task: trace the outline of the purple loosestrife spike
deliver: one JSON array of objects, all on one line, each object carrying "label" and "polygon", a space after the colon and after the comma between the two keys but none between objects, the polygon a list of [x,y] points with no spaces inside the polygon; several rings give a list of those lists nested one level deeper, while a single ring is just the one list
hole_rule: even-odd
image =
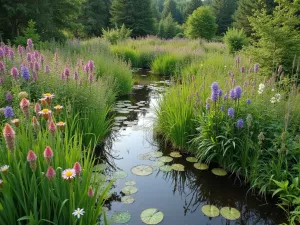
[{"label": "purple loosestrife spike", "polygon": [[37,72],[35,71],[33,71],[33,81],[36,82],[38,78],[37,76]]},{"label": "purple loosestrife spike", "polygon": [[245,66],[242,66],[240,70],[242,72],[240,73],[245,73]]},{"label": "purple loosestrife spike", "polygon": [[4,58],[5,54],[3,49],[1,47],[0,49],[0,58]]},{"label": "purple loosestrife spike", "polygon": [[31,51],[33,47],[33,43],[31,38],[27,39],[27,46]]},{"label": "purple loosestrife spike", "polygon": [[31,53],[27,53],[26,56],[28,62],[31,62],[32,58],[32,57]]},{"label": "purple loosestrife spike", "polygon": [[24,80],[28,81],[30,78],[30,74],[28,68],[26,66],[22,66],[21,69],[22,76]]},{"label": "purple loosestrife spike", "polygon": [[42,66],[44,62],[44,56],[42,55],[40,55],[40,59]]},{"label": "purple loosestrife spike", "polygon": [[4,47],[4,52],[6,56],[9,54],[9,47],[7,45],[4,45],[3,49]]},{"label": "purple loosestrife spike", "polygon": [[88,63],[89,70],[92,72],[94,71],[94,62],[91,60],[89,60]]},{"label": "purple loosestrife spike", "polygon": [[251,73],[253,72],[253,68],[249,68],[248,72]]},{"label": "purple loosestrife spike", "polygon": [[33,53],[34,56],[36,60],[39,58],[39,53],[36,49]]},{"label": "purple loosestrife spike", "polygon": [[4,81],[3,78],[0,77],[0,85],[3,84]]},{"label": "purple loosestrife spike", "polygon": [[242,94],[242,88],[240,86],[236,86],[238,87],[235,87],[234,92],[235,90],[235,95],[236,99],[240,99]]},{"label": "purple loosestrife spike", "polygon": [[24,50],[22,46],[20,45],[18,45],[18,52],[20,57],[22,57],[24,53]]},{"label": "purple loosestrife spike", "polygon": [[79,77],[77,72],[75,72],[74,75],[74,80],[76,80],[77,81]]},{"label": "purple loosestrife spike", "polygon": [[11,48],[9,51],[9,56],[11,61],[12,60],[13,62],[14,58],[14,52]]},{"label": "purple loosestrife spike", "polygon": [[248,105],[251,104],[251,100],[249,99],[247,99],[246,102]]},{"label": "purple loosestrife spike", "polygon": [[49,75],[50,71],[49,65],[46,65],[45,69],[45,73],[48,73]]},{"label": "purple loosestrife spike", "polygon": [[6,119],[13,117],[15,115],[12,107],[10,106],[6,106],[5,109],[4,114],[5,118],[8,118]]},{"label": "purple loosestrife spike", "polygon": [[234,116],[234,109],[233,108],[229,108],[228,111],[228,116],[232,119]]},{"label": "purple loosestrife spike", "polygon": [[243,129],[244,123],[243,119],[239,119],[236,124],[237,128],[241,129],[242,127]]},{"label": "purple loosestrife spike", "polygon": [[234,89],[233,89],[231,90],[230,91],[230,98],[232,99],[236,99],[236,94]]},{"label": "purple loosestrife spike", "polygon": [[0,73],[4,72],[3,73],[6,71],[5,65],[1,60],[0,62]]},{"label": "purple loosestrife spike", "polygon": [[70,72],[69,68],[65,68],[64,71],[64,75],[68,80],[69,75],[70,77]]},{"label": "purple loosestrife spike", "polygon": [[11,74],[14,79],[17,79],[19,75],[19,72],[17,68],[15,67],[14,66],[11,70]]},{"label": "purple loosestrife spike", "polygon": [[256,74],[259,70],[259,64],[257,62],[254,66],[254,71]]},{"label": "purple loosestrife spike", "polygon": [[6,95],[6,101],[10,103],[11,102],[13,97],[11,93],[9,92],[7,92]]},{"label": "purple loosestrife spike", "polygon": [[93,75],[91,74],[90,73],[89,78],[90,83],[92,83],[94,79]]},{"label": "purple loosestrife spike", "polygon": [[40,65],[38,61],[35,61],[34,64],[34,68],[37,73],[40,69]]},{"label": "purple loosestrife spike", "polygon": [[225,107],[223,106],[221,106],[221,111],[223,111],[224,113]]}]

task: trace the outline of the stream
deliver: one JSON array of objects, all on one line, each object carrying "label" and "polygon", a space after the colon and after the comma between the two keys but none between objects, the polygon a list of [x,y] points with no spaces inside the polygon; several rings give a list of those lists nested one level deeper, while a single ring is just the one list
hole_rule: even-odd
[{"label": "stream", "polygon": [[[238,179],[229,175],[221,177],[214,175],[211,171],[215,166],[210,165],[208,170],[202,171],[194,168],[194,163],[186,161],[187,155],[182,153],[182,157],[173,159],[173,161],[165,164],[171,165],[175,163],[184,165],[185,171],[177,171],[163,172],[157,166],[153,166],[153,162],[158,160],[154,157],[146,157],[145,153],[154,152],[160,152],[167,157],[173,150],[153,134],[153,124],[156,118],[155,109],[163,93],[170,83],[169,79],[160,77],[142,71],[135,74],[136,83],[133,88],[132,94],[118,100],[115,110],[117,114],[112,132],[105,142],[103,149],[110,154],[104,157],[112,173],[117,170],[122,171],[122,179],[117,179],[111,190],[111,196],[106,202],[108,219],[116,212],[129,212],[131,216],[130,221],[124,224],[137,225],[144,224],[140,217],[141,212],[148,208],[156,208],[164,214],[164,219],[158,224],[165,225],[199,225],[203,224],[218,225],[277,225],[285,221],[285,216],[272,200],[263,198],[248,191],[249,187],[242,185]],[[234,207],[240,211],[241,217],[236,220],[227,220],[222,215],[212,218],[205,216],[201,210],[202,206],[207,204],[216,206],[219,210],[223,207]],[[134,202],[130,204],[122,203],[120,198],[124,196],[122,191],[127,181],[135,181],[138,191],[133,194]],[[130,170],[137,165],[147,165],[153,167],[153,172],[147,176],[136,176]]]}]

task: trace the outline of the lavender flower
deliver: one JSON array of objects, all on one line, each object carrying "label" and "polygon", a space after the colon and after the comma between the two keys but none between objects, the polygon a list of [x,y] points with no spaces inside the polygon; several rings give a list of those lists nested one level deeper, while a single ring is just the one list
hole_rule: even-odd
[{"label": "lavender flower", "polygon": [[94,62],[91,60],[89,60],[88,63],[89,68],[92,73],[94,70]]},{"label": "lavender flower", "polygon": [[12,67],[11,72],[12,77],[15,79],[17,79],[19,75],[19,72],[17,68],[16,67]]},{"label": "lavender flower", "polygon": [[7,102],[11,102],[13,97],[11,93],[9,92],[7,92],[6,95],[6,100]]},{"label": "lavender flower", "polygon": [[79,77],[77,72],[75,72],[74,75],[74,80],[76,80],[77,81]]},{"label": "lavender flower", "polygon": [[5,119],[6,118],[10,118],[14,116],[14,112],[12,107],[10,106],[6,106],[4,112]]},{"label": "lavender flower", "polygon": [[21,69],[22,76],[24,80],[28,81],[30,78],[30,74],[28,68],[26,66],[22,66]]},{"label": "lavender flower", "polygon": [[31,62],[32,58],[32,57],[31,53],[27,53],[26,57],[28,62]]},{"label": "lavender flower", "polygon": [[210,104],[208,103],[206,103],[206,110],[210,110]]},{"label": "lavender flower", "polygon": [[247,99],[246,102],[247,104],[251,104],[251,100],[249,99]]},{"label": "lavender flower", "polygon": [[257,62],[254,66],[254,71],[256,74],[259,70],[259,64]]},{"label": "lavender flower", "polygon": [[236,124],[237,128],[241,129],[242,127],[243,129],[244,123],[243,119],[239,119]]},{"label": "lavender flower", "polygon": [[0,58],[3,58],[5,55],[4,51],[1,47],[0,49]]},{"label": "lavender flower", "polygon": [[218,93],[218,94],[220,98],[223,94],[222,90],[220,89]]},{"label": "lavender flower", "polygon": [[223,106],[221,106],[221,111],[223,111],[224,113],[225,107]]},{"label": "lavender flower", "polygon": [[49,65],[46,65],[45,69],[45,73],[50,73],[50,70]]},{"label": "lavender flower", "polygon": [[230,98],[232,99],[236,99],[236,94],[234,89],[233,89],[231,90],[230,91]]},{"label": "lavender flower", "polygon": [[234,109],[233,108],[229,108],[228,111],[228,116],[232,119],[234,116]]},{"label": "lavender flower", "polygon": [[0,72],[5,72],[6,70],[5,65],[1,60],[0,62]]},{"label": "lavender flower", "polygon": [[27,47],[30,49],[32,49],[33,45],[32,39],[29,38],[27,41]]},{"label": "lavender flower", "polygon": [[242,88],[239,86],[237,86],[237,88],[236,86],[234,90],[236,99],[240,99],[242,94]]},{"label": "lavender flower", "polygon": [[37,78],[37,74],[36,71],[33,71],[33,81],[36,82],[38,77]]},{"label": "lavender flower", "polygon": [[245,73],[245,66],[242,66],[240,70],[242,72],[240,73]]},{"label": "lavender flower", "polygon": [[68,80],[69,75],[70,77],[70,72],[69,68],[65,68],[64,71],[64,75]]}]

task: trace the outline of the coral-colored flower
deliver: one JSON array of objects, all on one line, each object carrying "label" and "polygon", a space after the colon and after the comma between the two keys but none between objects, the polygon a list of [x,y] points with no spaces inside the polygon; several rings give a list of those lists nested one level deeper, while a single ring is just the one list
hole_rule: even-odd
[{"label": "coral-colored flower", "polygon": [[10,123],[13,123],[17,128],[19,125],[19,119],[14,119],[10,121],[12,122]]},{"label": "coral-colored flower", "polygon": [[40,125],[36,117],[34,115],[32,118],[32,124],[35,131],[37,131],[40,127]]},{"label": "coral-colored flower", "polygon": [[41,98],[40,101],[42,106],[45,107],[47,104],[46,98]]},{"label": "coral-colored flower", "polygon": [[41,110],[41,105],[37,103],[35,105],[34,112],[38,115]]},{"label": "coral-colored flower", "polygon": [[29,100],[28,100],[25,98],[23,98],[20,103],[20,107],[24,114],[27,119],[29,118],[29,110],[30,104]]},{"label": "coral-colored flower", "polygon": [[59,127],[60,130],[63,130],[66,124],[67,123],[61,121],[57,123],[56,126]]},{"label": "coral-colored flower", "polygon": [[48,104],[51,104],[53,97],[54,99],[54,94],[48,93],[44,94],[43,95],[43,96]]},{"label": "coral-colored flower", "polygon": [[9,151],[11,151],[13,154],[15,147],[15,132],[12,127],[8,124],[5,124],[3,131],[3,135],[5,139],[6,145]]},{"label": "coral-colored flower", "polygon": [[55,177],[56,173],[54,169],[50,166],[49,166],[45,175],[46,175],[46,176],[50,181]]},{"label": "coral-colored flower", "polygon": [[73,169],[74,169],[77,176],[80,176],[82,169],[80,164],[78,163],[80,162],[76,162],[73,167]]},{"label": "coral-colored flower", "polygon": [[28,161],[30,165],[30,167],[34,173],[35,169],[36,171],[36,161],[37,157],[35,153],[31,150],[29,150],[27,157],[27,161]]},{"label": "coral-colored flower", "polygon": [[48,128],[52,136],[55,136],[56,128],[56,126],[53,121],[50,121]]},{"label": "coral-colored flower", "polygon": [[54,108],[58,114],[59,113],[62,111],[63,107],[64,106],[58,105],[57,104]]},{"label": "coral-colored flower", "polygon": [[75,179],[76,173],[74,169],[67,169],[62,172],[62,177],[63,179],[71,181],[74,177]]},{"label": "coral-colored flower", "polygon": [[50,146],[47,146],[44,151],[44,157],[46,160],[48,164],[49,164],[51,160],[53,157],[53,152]]},{"label": "coral-colored flower", "polygon": [[88,191],[88,195],[89,197],[93,197],[94,196],[94,192],[92,188],[93,187],[89,187]]},{"label": "coral-colored flower", "polygon": [[39,114],[39,115],[43,115],[41,116],[46,120],[48,120],[52,113],[52,111],[48,109],[44,109],[40,111]]}]

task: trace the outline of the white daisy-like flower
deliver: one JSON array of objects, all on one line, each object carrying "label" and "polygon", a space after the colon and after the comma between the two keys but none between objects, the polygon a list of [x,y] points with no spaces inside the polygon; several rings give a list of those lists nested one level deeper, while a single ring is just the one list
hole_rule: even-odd
[{"label": "white daisy-like flower", "polygon": [[81,209],[79,208],[75,210],[72,214],[73,215],[76,217],[76,215],[78,219],[82,216],[83,216],[85,212],[84,209]]},{"label": "white daisy-like flower", "polygon": [[281,94],[277,93],[278,94],[275,94],[274,98],[275,97],[277,102],[280,102],[281,98]]},{"label": "white daisy-like flower", "polygon": [[275,97],[272,97],[270,100],[271,103],[273,104],[277,101]]},{"label": "white daisy-like flower", "polygon": [[273,92],[276,90],[274,88],[270,90]]},{"label": "white daisy-like flower", "polygon": [[66,180],[70,180],[74,178],[76,175],[76,173],[74,169],[67,169],[63,171],[62,174],[62,178]]},{"label": "white daisy-like flower", "polygon": [[259,85],[259,89],[264,89],[265,87],[266,86],[262,83],[260,84]]},{"label": "white daisy-like flower", "polygon": [[9,168],[9,165],[4,165],[0,167],[0,171],[3,172],[7,172]]}]

